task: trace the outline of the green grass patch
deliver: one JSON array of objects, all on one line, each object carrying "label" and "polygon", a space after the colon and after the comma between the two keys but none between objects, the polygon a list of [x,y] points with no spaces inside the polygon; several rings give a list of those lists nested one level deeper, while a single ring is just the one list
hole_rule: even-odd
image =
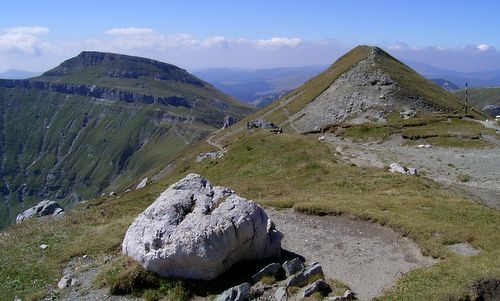
[{"label": "green grass patch", "polygon": [[406,144],[410,145],[425,144],[431,144],[437,146],[467,148],[482,148],[491,146],[490,143],[482,139],[483,135],[490,135],[498,139],[500,136],[492,129],[486,128],[481,124],[472,120],[462,119],[456,116],[436,115],[430,115],[404,120],[394,119],[382,124],[372,123],[357,125],[332,125],[327,130],[342,136],[357,140],[369,140],[382,141],[387,139],[393,135],[399,135],[406,140]]}]

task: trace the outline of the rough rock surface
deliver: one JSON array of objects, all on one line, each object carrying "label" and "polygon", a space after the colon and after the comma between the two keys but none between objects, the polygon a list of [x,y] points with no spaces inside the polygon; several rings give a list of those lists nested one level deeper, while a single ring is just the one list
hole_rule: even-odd
[{"label": "rough rock surface", "polygon": [[76,284],[76,279],[73,278],[68,275],[66,275],[62,277],[58,283],[58,285],[57,285],[59,289],[63,289]]},{"label": "rough rock surface", "polygon": [[224,118],[223,128],[227,128],[232,125],[236,123],[236,119],[232,116],[226,115]]},{"label": "rough rock surface", "polygon": [[323,271],[321,265],[317,262],[313,262],[312,264],[290,278],[287,283],[287,287],[293,286],[297,286],[301,287],[307,284],[311,278],[312,277],[314,276],[319,277],[317,276],[322,277],[324,276]]},{"label": "rough rock surface", "polygon": [[296,273],[304,268],[304,264],[303,263],[299,258],[297,258],[287,261],[285,261],[282,266],[285,272],[285,275],[288,277]]},{"label": "rough rock surface", "polygon": [[45,200],[30,208],[19,214],[16,218],[16,224],[20,223],[27,219],[36,217],[49,216],[55,216],[64,214],[64,210],[56,201]]},{"label": "rough rock surface", "polygon": [[219,156],[219,152],[217,152],[213,151],[215,152],[210,152],[202,153],[198,154],[195,160],[198,163],[202,161],[207,158],[209,158],[213,160],[217,158]]},{"label": "rough rock surface", "polygon": [[456,243],[458,244],[449,245],[448,248],[450,251],[458,255],[467,257],[474,256],[480,253],[480,251],[472,247],[470,244],[466,243]]},{"label": "rough rock surface", "polygon": [[389,167],[389,171],[393,173],[399,173],[411,175],[416,175],[417,173],[417,172],[416,168],[412,167],[408,167],[408,168],[403,166],[398,163],[391,163]]},{"label": "rough rock surface", "polygon": [[352,123],[377,122],[385,121],[384,115],[390,108],[395,107],[398,102],[392,95],[396,87],[389,75],[385,74],[378,70],[376,72],[370,71],[376,60],[376,56],[373,52],[367,59],[361,61],[354,67],[340,76],[322,93],[298,112],[291,117],[294,124],[301,132],[305,132],[313,130],[316,126],[320,127],[324,127],[329,124],[338,123],[348,119]]},{"label": "rough rock surface", "polygon": [[136,191],[137,189],[141,189],[143,188],[147,185],[148,181],[148,180],[147,176],[146,178],[142,179],[140,183],[136,186]]},{"label": "rough rock surface", "polygon": [[278,127],[271,122],[261,119],[255,119],[257,120],[253,120],[247,123],[247,129],[250,130],[257,128],[264,129],[274,130],[278,130]]},{"label": "rough rock surface", "polygon": [[178,95],[176,96],[157,96],[122,90],[114,88],[110,88],[87,84],[74,84],[54,82],[50,82],[31,80],[16,80],[0,79],[0,87],[13,88],[33,89],[51,91],[63,93],[71,95],[77,95],[93,97],[101,99],[118,100],[130,103],[134,102],[150,104],[155,103],[179,107],[192,108],[192,104],[183,97]]},{"label": "rough rock surface", "polygon": [[125,236],[122,249],[123,253],[135,259],[147,269],[156,273],[163,277],[174,277],[209,280],[214,279],[239,261],[256,260],[280,256],[281,248],[281,234],[275,230],[269,233],[266,230],[268,218],[263,209],[255,203],[240,197],[225,187],[212,186],[209,181],[197,174],[189,174],[183,179],[172,185],[157,198],[155,202],[139,215],[129,228]]},{"label": "rough rock surface", "polygon": [[280,270],[281,266],[279,263],[271,263],[252,276],[252,282],[255,283],[256,283],[261,280],[264,276],[268,276],[277,275],[278,271]]},{"label": "rough rock surface", "polygon": [[326,281],[322,279],[319,279],[305,287],[305,289],[303,293],[303,297],[307,297],[311,296],[311,295],[316,292],[320,292],[322,295],[326,295],[333,291],[332,290],[330,286]]},{"label": "rough rock surface", "polygon": [[251,287],[249,283],[243,283],[243,284],[233,287],[225,291],[216,298],[215,301],[245,301],[249,299],[250,299],[250,289]]}]

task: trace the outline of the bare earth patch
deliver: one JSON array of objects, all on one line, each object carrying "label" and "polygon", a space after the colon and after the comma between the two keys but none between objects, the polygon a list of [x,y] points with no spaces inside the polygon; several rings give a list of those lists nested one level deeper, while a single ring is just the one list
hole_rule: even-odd
[{"label": "bare earth patch", "polygon": [[459,148],[441,147],[419,148],[415,145],[407,145],[405,140],[395,137],[382,143],[370,142],[358,142],[347,139],[343,139],[329,134],[325,140],[331,144],[337,153],[337,157],[360,166],[383,167],[395,162],[407,166],[416,167],[419,174],[461,191],[485,205],[492,208],[500,209],[500,200],[498,196],[500,192],[500,169],[498,164],[500,157],[500,142],[496,139],[491,140],[495,147],[487,148]]},{"label": "bare earth patch", "polygon": [[295,212],[291,209],[282,210],[266,209],[269,215],[283,234],[282,247],[286,250],[296,253],[304,257],[308,262],[319,261],[323,268],[326,278],[336,279],[348,284],[357,295],[360,300],[369,300],[381,294],[392,286],[402,274],[414,269],[434,264],[438,261],[422,255],[420,250],[414,242],[390,229],[373,223],[346,216],[314,216],[306,215]]}]

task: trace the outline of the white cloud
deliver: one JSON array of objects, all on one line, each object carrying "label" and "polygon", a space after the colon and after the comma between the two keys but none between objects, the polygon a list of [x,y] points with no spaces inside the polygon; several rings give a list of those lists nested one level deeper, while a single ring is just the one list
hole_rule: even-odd
[{"label": "white cloud", "polygon": [[273,48],[286,47],[295,47],[300,45],[304,42],[301,39],[297,38],[275,37],[273,37],[269,39],[259,39],[254,41],[255,45],[259,47]]},{"label": "white cloud", "polygon": [[480,44],[476,46],[478,52],[486,52],[492,49],[493,48],[489,45],[485,44]]},{"label": "white cloud", "polygon": [[155,31],[151,30],[153,29],[147,28],[127,27],[129,28],[115,28],[107,30],[105,33],[109,35],[136,35],[151,34]]},{"label": "white cloud", "polygon": [[38,35],[48,33],[50,30],[44,27],[34,26],[36,27],[21,27],[7,28],[1,31],[0,36],[0,53],[19,52],[30,55],[36,55],[41,53],[43,49],[47,49],[52,48],[52,44],[45,42],[39,41]]},{"label": "white cloud", "polygon": [[6,34],[19,34],[34,35],[47,33],[51,30],[48,28],[37,26],[33,26],[35,27],[21,27],[7,28],[4,30]]}]

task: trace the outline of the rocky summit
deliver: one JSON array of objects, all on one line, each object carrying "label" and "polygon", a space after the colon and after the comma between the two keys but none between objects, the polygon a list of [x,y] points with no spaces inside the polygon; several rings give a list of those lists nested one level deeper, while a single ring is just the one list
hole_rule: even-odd
[{"label": "rocky summit", "polygon": [[439,112],[455,112],[463,109],[463,104],[455,95],[441,88],[432,82],[426,79],[378,47],[364,46],[358,46],[350,51],[340,58],[326,70],[265,109],[260,116],[267,118],[278,126],[291,127],[298,132],[310,132],[317,128],[324,128],[332,124],[346,123],[357,124],[371,122],[384,123],[394,115],[407,111],[415,112],[417,114],[431,114]]},{"label": "rocky summit", "polygon": [[280,256],[281,248],[281,234],[274,229],[267,228],[269,219],[263,209],[255,203],[242,198],[227,188],[212,185],[208,180],[196,174],[189,174],[178,182],[172,185],[165,191],[143,212],[136,218],[127,231],[122,246],[123,253],[135,259],[148,270],[152,271],[163,277],[174,277],[209,280],[214,279],[238,262],[256,260]]}]

